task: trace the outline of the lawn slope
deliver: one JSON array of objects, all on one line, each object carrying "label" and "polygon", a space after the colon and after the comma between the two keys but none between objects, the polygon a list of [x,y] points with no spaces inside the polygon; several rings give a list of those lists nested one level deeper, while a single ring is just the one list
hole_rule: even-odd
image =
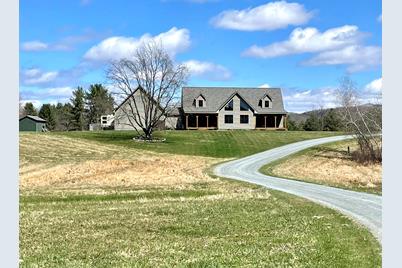
[{"label": "lawn slope", "polygon": [[133,131],[101,131],[91,132],[87,131],[83,132],[64,132],[54,133],[54,135],[64,135],[68,137],[84,139],[101,142],[108,144],[121,145],[128,148],[134,148],[158,152],[177,154],[204,156],[223,158],[241,157],[249,155],[290,143],[304,140],[331,136],[336,135],[342,135],[338,132],[317,132],[295,131],[258,131],[237,130],[233,131],[159,131],[155,132],[155,137],[166,138],[166,142],[160,143],[143,143],[135,142],[131,139],[137,134]]},{"label": "lawn slope", "polygon": [[301,198],[249,184],[209,177],[206,171],[211,165],[223,160],[207,157],[164,154],[87,139],[75,139],[61,134],[20,134],[20,267],[263,267],[381,267],[380,245],[370,232],[339,213]]}]

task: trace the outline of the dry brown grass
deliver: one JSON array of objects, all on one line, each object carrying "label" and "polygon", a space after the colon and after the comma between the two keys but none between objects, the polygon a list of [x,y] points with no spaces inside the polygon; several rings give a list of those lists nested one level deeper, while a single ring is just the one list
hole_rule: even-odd
[{"label": "dry brown grass", "polygon": [[27,134],[20,135],[20,186],[21,190],[37,188],[70,188],[103,187],[150,186],[172,186],[179,187],[184,185],[202,182],[209,182],[214,180],[207,175],[205,171],[207,167],[218,161],[212,158],[202,157],[195,157],[154,153],[133,149],[129,149],[119,146],[101,144],[96,142],[86,141],[59,136]]},{"label": "dry brown grass", "polygon": [[366,189],[376,191],[381,191],[382,175],[382,164],[372,164],[366,165],[355,162],[351,158],[347,153],[347,145],[352,151],[358,147],[355,141],[348,141],[329,145],[323,145],[316,148],[294,156],[290,157],[276,165],[270,167],[270,172],[281,177],[300,179],[338,186],[343,186],[349,188],[355,188]]}]

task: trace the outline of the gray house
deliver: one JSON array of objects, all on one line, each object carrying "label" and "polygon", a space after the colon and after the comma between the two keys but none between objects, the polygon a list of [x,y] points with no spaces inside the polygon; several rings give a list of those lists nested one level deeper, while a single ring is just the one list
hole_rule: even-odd
[{"label": "gray house", "polygon": [[[182,87],[181,107],[173,109],[161,117],[161,121],[158,128],[173,129],[258,129],[287,130],[287,113],[284,109],[282,97],[282,93],[280,88],[247,88],[225,87]],[[143,117],[144,109],[140,95],[140,88],[137,88],[134,92],[121,103],[115,110],[113,121],[115,130],[128,130],[133,129],[133,116],[139,116]],[[139,115],[134,114],[132,95],[135,99],[137,104]]]},{"label": "gray house", "polygon": [[37,116],[28,115],[19,119],[19,131],[34,131],[39,132],[46,131],[46,120],[43,119]]},{"label": "gray house", "polygon": [[225,87],[184,87],[182,91],[182,109],[185,129],[264,129],[283,130],[287,129],[287,113],[284,109],[281,88],[247,88]]}]

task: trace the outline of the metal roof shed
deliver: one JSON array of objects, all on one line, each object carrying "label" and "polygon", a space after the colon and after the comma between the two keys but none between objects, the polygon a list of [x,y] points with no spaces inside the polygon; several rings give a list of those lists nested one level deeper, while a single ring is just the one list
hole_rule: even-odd
[{"label": "metal roof shed", "polygon": [[45,130],[46,128],[46,120],[43,119],[37,116],[28,115],[19,119],[19,131],[33,131],[40,132]]}]

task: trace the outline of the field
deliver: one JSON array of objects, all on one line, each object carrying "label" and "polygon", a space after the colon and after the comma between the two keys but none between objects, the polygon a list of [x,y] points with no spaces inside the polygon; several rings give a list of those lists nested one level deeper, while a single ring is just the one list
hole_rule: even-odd
[{"label": "field", "polygon": [[382,168],[381,164],[360,164],[352,160],[347,150],[348,146],[351,152],[357,148],[357,142],[354,140],[326,144],[310,148],[290,156],[269,164],[261,168],[261,172],[267,174],[285,178],[296,179],[348,189],[378,194],[382,194]]},{"label": "field", "polygon": [[63,135],[73,138],[78,138],[101,142],[107,144],[121,145],[129,148],[133,148],[165,153],[204,156],[208,156],[218,158],[232,158],[245,156],[297,141],[336,135],[341,134],[336,132],[316,132],[294,131],[283,132],[275,131],[238,131],[161,131],[155,133],[155,137],[166,138],[166,142],[162,143],[153,143],[153,144],[133,142],[132,138],[137,134],[132,131],[113,131],[83,132],[66,132],[54,133],[57,135]]},{"label": "field", "polygon": [[[154,148],[145,144],[138,144],[126,138],[114,139],[108,138],[109,132],[92,134],[78,133],[64,135],[49,133],[42,134],[28,133],[20,134],[20,267],[241,267],[256,267],[260,266],[285,267],[381,267],[380,245],[369,232],[341,214],[300,198],[248,184],[210,177],[207,171],[210,166],[229,157],[238,157],[231,152],[228,157],[223,151],[204,148],[195,141],[201,135],[214,135],[213,141],[220,140],[230,144],[236,144],[232,139],[239,139],[239,134],[235,132],[228,136],[225,132],[190,134],[187,149],[158,145]],[[274,140],[276,134],[266,133],[266,137],[261,136],[261,142],[267,147],[286,142]],[[248,142],[244,141],[234,148],[240,154],[261,150],[255,145],[247,149]],[[251,132],[247,138],[251,140],[266,132]],[[186,135],[172,132],[158,135]],[[208,154],[221,156],[207,158]],[[190,151],[197,156],[190,156]]]}]

